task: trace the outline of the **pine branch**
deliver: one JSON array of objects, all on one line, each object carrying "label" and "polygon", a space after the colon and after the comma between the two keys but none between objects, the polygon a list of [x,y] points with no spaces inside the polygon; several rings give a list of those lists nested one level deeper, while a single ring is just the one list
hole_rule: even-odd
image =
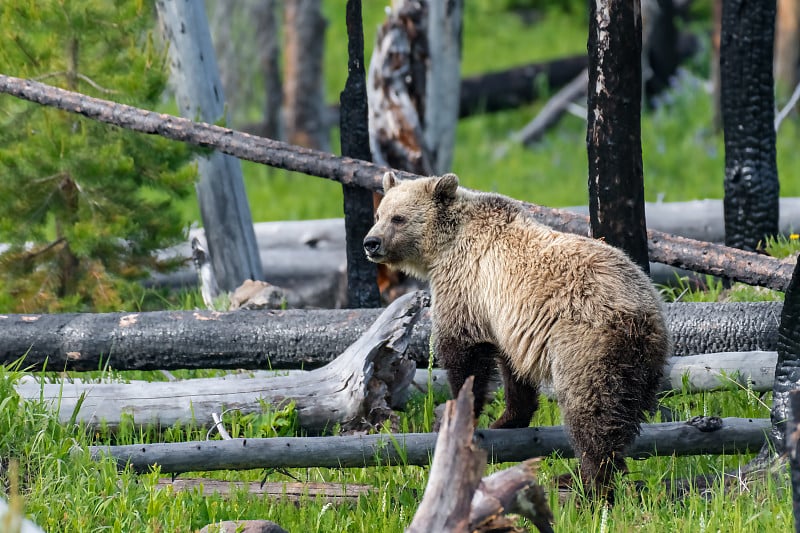
[{"label": "pine branch", "polygon": [[[373,190],[380,190],[382,174],[388,169],[372,163],[305,148],[220,127],[145,110],[83,95],[24,79],[0,75],[0,91],[26,100],[79,114],[94,120],[148,134],[156,134],[170,139],[216,149],[232,156],[282,169],[303,173]],[[791,278],[794,265],[766,256],[650,230],[648,234],[650,260],[776,290],[784,290]],[[589,231],[589,217],[560,210],[525,203],[526,207],[537,220],[560,231],[587,235]],[[413,179],[419,176],[407,172],[395,171],[400,179]]]}]

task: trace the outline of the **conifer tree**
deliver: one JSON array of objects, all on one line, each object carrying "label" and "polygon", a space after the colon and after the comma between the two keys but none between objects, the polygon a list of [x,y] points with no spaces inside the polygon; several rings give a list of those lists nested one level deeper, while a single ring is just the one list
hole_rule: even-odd
[{"label": "conifer tree", "polygon": [[[154,252],[183,238],[185,229],[173,201],[191,193],[196,173],[191,148],[156,136],[147,136],[94,122],[75,115],[0,95],[0,242],[9,245],[0,255],[0,311],[119,310],[128,286],[150,271],[169,268],[176,262],[157,258]],[[150,32],[155,26],[154,3],[137,0],[5,0],[0,5],[0,72],[41,81],[74,91],[152,110],[157,104],[167,81],[166,54],[155,43]]]}]

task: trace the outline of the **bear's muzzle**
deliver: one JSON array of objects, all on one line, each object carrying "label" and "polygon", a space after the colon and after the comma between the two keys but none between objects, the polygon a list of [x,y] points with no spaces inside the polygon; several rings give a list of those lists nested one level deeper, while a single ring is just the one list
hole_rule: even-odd
[{"label": "bear's muzzle", "polygon": [[367,235],[363,242],[363,246],[367,256],[369,260],[377,261],[384,255],[382,250],[383,246],[383,241],[380,237],[372,236]]}]

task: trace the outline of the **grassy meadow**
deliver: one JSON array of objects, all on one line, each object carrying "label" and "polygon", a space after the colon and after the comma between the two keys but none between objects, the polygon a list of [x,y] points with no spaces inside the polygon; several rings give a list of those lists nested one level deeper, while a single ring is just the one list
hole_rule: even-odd
[{"label": "grassy meadow", "polygon": [[[342,469],[306,468],[280,472],[250,471],[191,473],[183,475],[242,481],[325,481],[342,485],[367,484],[375,489],[356,501],[333,505],[320,498],[305,498],[300,504],[235,492],[229,496],[203,496],[199,490],[180,492],[158,488],[159,470],[140,476],[128,470],[119,472],[113,459],[93,461],[86,450],[90,444],[167,442],[206,438],[206,429],[194,427],[163,428],[159,431],[123,427],[115,433],[59,423],[44,403],[21,401],[12,385],[25,374],[21,365],[0,368],[0,476],[8,499],[23,504],[25,513],[48,531],[83,532],[191,532],[213,521],[237,519],[270,519],[292,532],[400,532],[409,524],[424,491],[428,468],[404,465]],[[577,493],[569,502],[559,502],[555,491],[549,490],[556,531],[629,532],[772,532],[792,530],[791,491],[787,473],[749,483],[734,491],[692,492],[677,500],[660,485],[665,480],[738,470],[751,456],[723,456],[662,457],[630,462],[631,475],[622,480],[614,508],[587,505]],[[499,192],[547,206],[585,204],[587,169],[584,120],[569,115],[534,148],[511,146],[501,159],[496,156],[511,132],[524,126],[536,113],[542,102],[513,111],[472,117],[459,124],[454,170],[468,187]],[[721,197],[724,165],[723,138],[711,128],[711,101],[704,84],[709,59],[701,53],[655,111],[644,112],[642,130],[646,198],[651,202]],[[532,25],[502,7],[511,2],[467,1],[464,35],[463,70],[465,75],[582,52],[586,45],[585,16],[556,8],[542,12]],[[342,216],[340,184],[243,162],[252,213],[255,221]],[[768,417],[771,397],[731,385],[713,393],[668,393],[660,401],[681,419],[697,415]],[[326,80],[330,101],[337,99],[346,77],[346,39],[342,1],[326,0],[327,29]],[[225,415],[226,427],[238,436],[259,437],[295,434],[292,408],[255,415]],[[783,196],[800,196],[800,151],[795,149],[798,121],[789,119],[778,132],[778,159]],[[699,300],[781,298],[775,294],[736,286],[731,290],[710,283],[710,292],[699,293],[686,286],[663,290],[666,299]],[[145,289],[128,297],[126,309],[199,307],[197,293],[171,295]],[[417,394],[400,416],[400,427],[408,431],[430,431],[433,404],[443,399]],[[540,483],[553,490],[557,475],[576,470],[576,461],[551,457],[541,463]],[[387,2],[364,2],[367,55]],[[100,370],[81,376],[116,380],[165,379],[159,372],[116,372]],[[544,398],[533,425],[559,424],[558,406]],[[501,393],[481,417],[484,426],[502,411]],[[200,219],[196,202],[188,201],[182,208],[187,225]],[[178,377],[207,376],[215,372],[175,372]],[[639,493],[632,482],[643,481],[646,488]],[[509,465],[490,465],[489,472]]]}]

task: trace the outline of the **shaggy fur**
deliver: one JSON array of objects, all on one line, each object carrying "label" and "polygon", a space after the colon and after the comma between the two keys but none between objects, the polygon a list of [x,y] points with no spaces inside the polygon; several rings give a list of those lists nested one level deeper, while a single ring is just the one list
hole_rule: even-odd
[{"label": "shaggy fur", "polygon": [[600,241],[555,231],[532,220],[515,200],[495,194],[471,192],[458,187],[458,179],[454,174],[399,183],[391,172],[383,176],[385,196],[376,213],[375,224],[363,243],[370,259],[430,281],[435,352],[440,364],[446,369],[453,394],[457,394],[467,377],[474,374],[475,414],[480,413],[486,398],[487,385],[498,362],[506,391],[506,410],[492,428],[527,427],[537,406],[538,385],[546,381],[552,384],[580,464],[581,479],[588,488],[606,490],[615,471],[626,471],[624,450],[638,434],[644,411],[653,408],[669,344],[660,301],[648,277],[623,252]]}]

